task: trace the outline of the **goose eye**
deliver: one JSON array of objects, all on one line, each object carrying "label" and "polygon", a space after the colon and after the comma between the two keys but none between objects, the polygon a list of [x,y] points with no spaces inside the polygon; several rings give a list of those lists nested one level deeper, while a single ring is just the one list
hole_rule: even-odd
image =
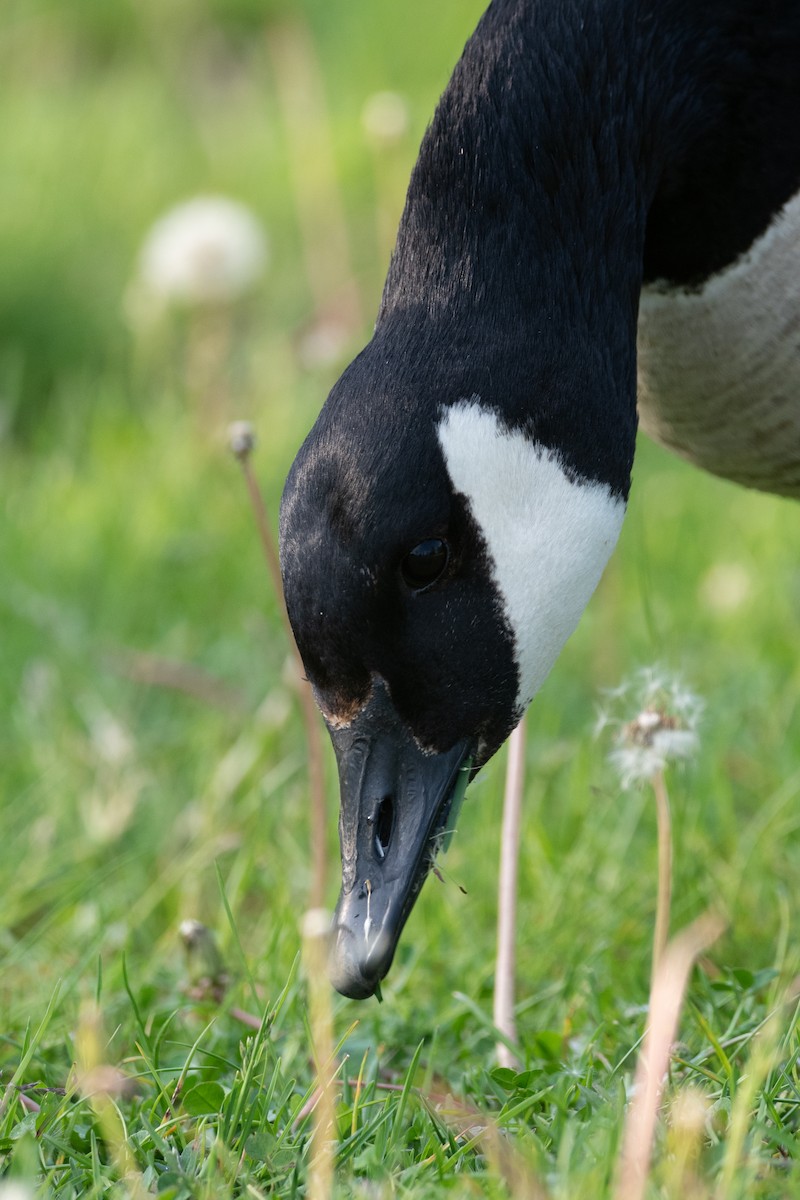
[{"label": "goose eye", "polygon": [[406,585],[414,590],[424,589],[438,579],[446,567],[449,557],[448,545],[443,539],[431,538],[418,543],[403,559],[401,565],[401,572]]}]

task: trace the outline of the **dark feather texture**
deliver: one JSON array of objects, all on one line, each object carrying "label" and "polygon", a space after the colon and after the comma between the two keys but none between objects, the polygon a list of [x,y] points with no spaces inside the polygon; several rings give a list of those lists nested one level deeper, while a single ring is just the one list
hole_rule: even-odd
[{"label": "dark feather texture", "polygon": [[[746,252],[800,185],[800,2],[784,0],[494,0],[465,49],[424,139],[411,182],[373,338],[335,386],[291,471],[281,507],[282,560],[288,609],[306,669],[335,738],[343,791],[342,822],[342,845],[361,847],[337,908],[337,977],[349,995],[368,995],[388,968],[400,929],[427,868],[424,840],[444,823],[459,762],[483,763],[503,742],[530,696],[524,671],[538,686],[588,598],[616,537],[629,490],[637,423],[637,325],[642,282],[661,280],[667,290],[697,288]],[[416,544],[434,537],[449,544],[447,568],[432,586],[417,593],[403,578],[401,561]],[[692,379],[681,376],[674,386],[683,418],[676,447],[691,447]],[[448,475],[441,430],[457,412],[460,492]],[[525,495],[517,509],[537,532],[521,552],[503,514],[512,511],[512,488]],[[372,821],[402,818],[395,846],[373,852]],[[364,924],[360,895],[370,896],[380,880],[381,937]],[[766,393],[759,398],[779,431],[793,423],[787,404]],[[732,329],[747,306],[747,288],[737,289],[729,305]],[[486,475],[474,487],[463,462],[467,446]],[[508,479],[499,455],[483,454],[483,435],[508,454]],[[788,445],[783,477],[796,473],[796,447]],[[744,427],[745,458],[760,431]],[[740,469],[742,480],[765,478],[763,460],[754,474]],[[524,612],[531,592],[539,596],[539,611]],[[387,764],[407,764],[394,782]],[[653,354],[657,379],[670,376]],[[771,328],[757,350],[770,351]],[[665,431],[670,418],[654,407]]]}]

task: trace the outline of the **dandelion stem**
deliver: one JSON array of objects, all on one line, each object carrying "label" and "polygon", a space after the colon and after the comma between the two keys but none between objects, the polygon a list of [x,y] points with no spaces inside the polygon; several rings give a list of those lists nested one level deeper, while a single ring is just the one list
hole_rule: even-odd
[{"label": "dandelion stem", "polygon": [[[514,1012],[516,921],[521,814],[524,777],[525,727],[523,718],[513,732],[509,742],[504,800],[499,878],[497,944],[493,1014],[494,1025],[507,1041],[516,1042],[517,1036]],[[519,1060],[505,1042],[498,1042],[496,1049],[499,1065],[513,1069],[519,1065]]]},{"label": "dandelion stem", "polygon": [[129,1200],[144,1200],[149,1191],[139,1170],[128,1136],[124,1120],[114,1097],[123,1094],[125,1078],[117,1069],[104,1062],[103,1048],[106,1042],[100,1012],[96,1005],[87,1002],[82,1008],[76,1033],[77,1073],[78,1086],[93,1111],[101,1135]]},{"label": "dandelion stem", "polygon": [[656,805],[658,854],[656,914],[655,923],[651,975],[651,988],[666,947],[669,933],[672,881],[672,838],[670,804],[663,769],[654,773],[651,779]]},{"label": "dandelion stem", "polygon": [[337,1134],[335,1108],[335,1077],[338,1067],[332,1067],[334,1060],[333,1033],[330,992],[326,971],[330,922],[328,914],[320,909],[312,909],[306,914],[303,927],[303,954],[307,978],[310,1028],[312,1036],[318,1100],[313,1109],[312,1140],[306,1194],[310,1200],[330,1200],[333,1188],[334,1156],[334,1142]]},{"label": "dandelion stem", "polygon": [[310,908],[317,909],[323,907],[326,887],[327,861],[325,836],[326,816],[322,741],[318,714],[309,683],[305,678],[303,665],[296,645],[285,605],[278,553],[270,526],[265,502],[249,461],[249,450],[241,453],[234,450],[241,465],[256,522],[265,559],[279,608],[282,622],[297,671],[297,691],[300,702],[307,743],[310,802],[312,877]]}]

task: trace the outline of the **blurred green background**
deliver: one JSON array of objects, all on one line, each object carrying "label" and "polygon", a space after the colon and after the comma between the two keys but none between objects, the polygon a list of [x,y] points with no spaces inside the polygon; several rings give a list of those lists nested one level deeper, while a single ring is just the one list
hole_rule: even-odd
[{"label": "blurred green background", "polygon": [[[406,182],[423,129],[481,4],[261,3],[255,0],[137,2],[19,0],[4,7],[1,61],[3,196],[0,218],[1,610],[0,669],[3,854],[8,872],[0,913],[14,964],[24,970],[31,936],[60,973],[64,922],[85,922],[94,951],[111,926],[120,940],[172,938],[177,917],[218,915],[219,899],[211,864],[229,841],[247,849],[237,885],[248,904],[245,933],[255,950],[265,937],[261,872],[299,913],[307,885],[302,737],[283,676],[286,652],[238,471],[224,448],[227,420],[247,416],[261,436],[255,463],[274,520],[284,474],[337,373],[369,335]],[[560,854],[610,781],[590,731],[600,692],[639,666],[661,661],[682,670],[707,699],[706,740],[687,831],[704,830],[699,860],[688,841],[679,869],[715,883],[703,854],[725,859],[768,796],[794,794],[800,770],[797,699],[800,591],[794,506],[703,477],[644,442],[623,542],[592,607],[531,714],[530,757],[539,809],[532,803],[529,862],[544,854],[558,875]],[[134,298],[140,248],[153,222],[178,202],[204,194],[223,194],[248,205],[267,232],[270,266],[251,294],[225,310],[148,311]],[[496,835],[496,767],[474,787],[474,817],[456,846],[484,882],[470,891],[490,937],[493,865],[483,849]],[[365,130],[364,109],[371,96],[389,89],[400,94],[408,126],[383,138]],[[758,927],[774,923],[773,889],[794,878],[795,852],[790,863],[759,883]],[[331,780],[331,899],[335,898],[335,786]],[[17,979],[5,968],[0,993],[19,998]],[[529,882],[536,894],[543,886],[540,863]],[[529,889],[532,928],[542,919]],[[699,900],[687,892],[687,916]]]},{"label": "blurred green background", "polygon": [[[273,266],[254,318],[260,352],[307,317],[321,288],[343,286],[334,273],[343,266],[354,271],[370,313],[375,309],[386,247],[377,246],[373,204],[390,166],[382,161],[379,181],[361,121],[363,106],[373,91],[400,88],[409,98],[409,131],[391,157],[401,160],[398,189],[454,56],[479,12],[479,4],[403,5],[263,3],[258,0],[201,1],[9,0],[3,12],[2,73],[4,189],[0,235],[0,342],[4,420],[21,427],[41,426],[46,404],[79,405],[84,414],[104,379],[130,378],[131,345],[122,303],[144,232],[167,207],[195,193],[223,192],[250,204],[271,234]],[[304,269],[302,208],[316,216],[321,227],[310,233],[319,254],[317,294]],[[345,257],[324,235],[346,238]]]},{"label": "blurred green background", "polygon": [[[239,983],[246,977],[220,894],[218,867],[247,962],[264,996],[276,996],[291,971],[310,880],[304,741],[285,667],[287,653],[238,468],[224,446],[228,420],[250,418],[260,437],[254,462],[274,521],[284,476],[336,375],[369,336],[409,171],[437,98],[483,6],[474,0],[379,2],[363,0],[4,0],[0,25],[0,691],[0,1068],[12,1070],[25,1023],[43,1013],[56,978],[64,979],[55,1039],[36,1069],[63,1075],[70,1063],[70,1030],[82,996],[100,991],[111,1028],[129,1018],[122,952],[142,1004],[181,1004],[177,923],[190,916],[215,927]],[[645,442],[640,448],[627,527],[598,595],[531,713],[521,901],[521,1031],[606,1022],[601,1010],[643,1001],[654,898],[654,817],[644,792],[621,793],[591,732],[602,689],[654,661],[679,669],[706,701],[699,761],[675,780],[676,927],[713,902],[731,917],[719,960],[752,969],[796,959],[800,745],[800,570],[795,507],[702,476]],[[361,1045],[395,1044],[402,1059],[426,1031],[438,1029],[437,1071],[470,1070],[493,1043],[457,991],[490,1010],[502,755],[471,788],[442,887],[430,882],[404,936],[384,1008],[339,1003],[337,1021],[362,1020]],[[147,230],[175,203],[213,193],[247,204],[269,239],[269,267],[248,294],[228,306],[165,308],[144,296],[137,280]],[[365,125],[365,104],[384,90],[398,94],[395,126]],[[337,891],[336,788],[330,759],[330,903]]]}]

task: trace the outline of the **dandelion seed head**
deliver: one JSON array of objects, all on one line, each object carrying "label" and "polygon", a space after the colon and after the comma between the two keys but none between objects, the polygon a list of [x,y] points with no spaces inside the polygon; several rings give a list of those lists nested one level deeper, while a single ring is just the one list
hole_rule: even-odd
[{"label": "dandelion seed head", "polygon": [[702,714],[704,705],[700,697],[693,693],[679,681],[674,681],[669,696],[669,702],[671,710],[684,721],[687,726],[691,728],[695,727]]},{"label": "dandelion seed head", "polygon": [[657,711],[650,709],[646,709],[640,713],[632,724],[637,734],[644,738],[649,737],[653,731],[660,727],[662,720],[662,715]]},{"label": "dandelion seed head", "polygon": [[607,708],[598,708],[592,735],[597,738],[612,724],[614,720],[612,715]]},{"label": "dandelion seed head", "polygon": [[674,759],[688,759],[696,753],[699,747],[699,740],[695,731],[687,729],[659,729],[653,736],[653,747],[665,760]]},{"label": "dandelion seed head", "polygon": [[621,746],[611,751],[609,760],[619,776],[622,787],[626,789],[635,783],[650,779],[659,771],[663,769],[666,760],[651,746]]},{"label": "dandelion seed head", "polygon": [[232,303],[251,289],[263,273],[267,262],[267,241],[263,229],[253,213],[242,204],[221,196],[198,196],[170,210],[153,225],[142,247],[139,263],[139,282],[145,293],[164,305],[200,306]]},{"label": "dandelion seed head", "polygon": [[611,702],[624,698],[630,692],[632,684],[630,680],[625,680],[615,687],[602,689],[602,694],[608,698]]},{"label": "dandelion seed head", "polygon": [[243,420],[238,420],[230,424],[228,428],[228,444],[231,451],[236,458],[240,460],[247,459],[255,447],[257,442],[255,431],[251,423]]},{"label": "dandelion seed head", "polygon": [[680,680],[670,676],[662,667],[648,667],[638,673],[633,683],[614,690],[616,699],[631,698],[638,708],[635,717],[626,720],[613,715],[609,707],[603,711],[595,727],[596,734],[611,726],[614,731],[614,746],[608,759],[619,775],[621,784],[625,789],[635,783],[649,780],[671,761],[685,761],[695,754],[699,746],[697,725],[703,706],[701,700]]},{"label": "dandelion seed head", "polygon": [[198,998],[204,998],[212,992],[214,986],[221,989],[220,997],[224,992],[228,979],[225,963],[219,949],[213,931],[198,920],[189,918],[182,921],[178,930],[186,955],[186,962],[188,977],[194,988],[193,994]]},{"label": "dandelion seed head", "polygon": [[206,928],[200,921],[190,918],[182,921],[179,926],[179,934],[183,942],[188,946],[192,946],[201,941],[206,932]]}]

